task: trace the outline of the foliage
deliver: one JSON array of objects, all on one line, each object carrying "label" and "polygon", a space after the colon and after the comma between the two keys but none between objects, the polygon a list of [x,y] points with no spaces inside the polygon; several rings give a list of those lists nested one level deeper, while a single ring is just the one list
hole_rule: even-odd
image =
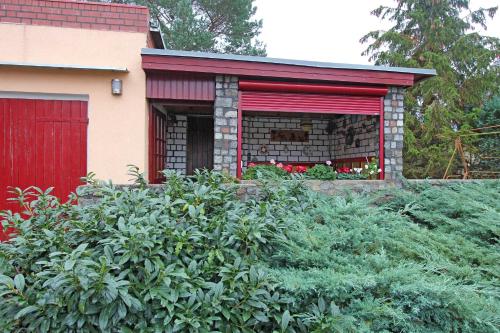
[{"label": "foliage", "polygon": [[327,180],[335,180],[337,174],[334,169],[330,166],[329,166],[322,164],[317,164],[311,168],[307,169],[305,173],[306,178],[312,179]]},{"label": "foliage", "polygon": [[294,298],[289,311],[310,324],[314,321],[317,332],[498,332],[500,304],[498,285],[500,255],[498,244],[500,233],[500,182],[491,182],[435,187],[424,185],[407,190],[392,190],[365,196],[353,195],[345,197],[310,194],[314,206],[293,217],[294,222],[287,230],[287,241],[280,244],[266,261],[271,273],[280,283],[280,290]]},{"label": "foliage", "polygon": [[368,179],[368,174],[360,173],[337,173],[337,177],[335,177],[339,180],[363,180]]},{"label": "foliage", "polygon": [[[500,172],[500,134],[492,134],[478,137],[477,141],[473,143],[475,148],[477,149],[478,161],[471,166],[472,170],[491,171]],[[500,95],[493,98],[485,104],[478,114],[475,124],[475,128],[486,128],[480,133],[496,132],[500,131],[500,127],[489,127],[492,126],[500,126]]]},{"label": "foliage", "polygon": [[[254,55],[265,55],[265,46],[257,38],[262,27],[262,21],[254,18],[256,8],[253,4],[254,0],[110,0],[113,2],[138,4],[148,6],[152,17],[160,24],[160,28],[164,36],[164,41],[166,48],[178,50],[190,50],[223,53]],[[100,0],[108,3],[109,0]]]},{"label": "foliage", "polygon": [[374,157],[370,160],[370,162],[364,165],[364,168],[362,168],[362,173],[367,175],[368,178],[372,178],[375,179],[381,171],[380,167],[379,169],[378,159]]},{"label": "foliage", "polygon": [[242,178],[246,180],[263,179],[289,179],[290,175],[287,171],[273,164],[260,164],[247,168],[243,174]]},{"label": "foliage", "polygon": [[[2,212],[3,219],[15,225],[19,233],[10,243],[0,243],[0,330],[12,332],[36,331],[125,332],[406,332],[498,332],[500,305],[498,290],[500,218],[500,182],[472,183],[435,187],[426,184],[369,195],[325,196],[304,189],[300,180],[264,180],[259,198],[242,202],[236,196],[237,187],[220,174],[200,172],[192,179],[167,171],[165,186],[149,188],[142,183],[139,170],[130,170],[137,177],[136,187],[122,187],[100,183],[89,177],[89,185],[82,193],[100,194],[100,201],[93,205],[80,207],[61,203],[47,191],[38,191],[30,204],[20,199],[28,212],[22,215]],[[21,192],[23,198],[28,198],[33,189]]]},{"label": "foliage", "polygon": [[493,18],[498,7],[473,10],[469,7],[469,0],[435,1],[421,0],[401,0],[393,7],[382,6],[374,10],[371,14],[394,23],[388,31],[371,31],[360,40],[370,43],[364,54],[369,55],[379,65],[431,68],[437,69],[437,77],[425,80],[407,90],[405,98],[405,108],[404,169],[406,178],[442,177],[454,147],[454,140],[458,134],[468,133],[474,118],[476,108],[480,107],[483,101],[498,93],[500,85],[500,67],[493,62],[500,52],[500,42],[498,38],[481,35],[474,31],[478,26],[486,28],[487,18]]},{"label": "foliage", "polygon": [[267,327],[278,327],[282,324],[286,299],[276,291],[276,287],[259,265],[257,257],[269,255],[270,240],[279,240],[286,225],[276,214],[283,209],[274,200],[292,201],[281,196],[269,197],[266,203],[243,203],[236,199],[234,188],[225,182],[224,176],[200,171],[193,180],[168,172],[168,182],[160,191],[142,186],[140,177],[135,188],[120,188],[110,184],[94,183],[87,190],[101,195],[100,202],[95,205],[80,207],[61,203],[47,191],[37,193],[31,203],[24,203],[31,212],[25,215],[2,213],[3,218],[17,227],[18,234],[10,243],[0,243],[0,331],[19,332],[29,331],[52,332],[76,331],[81,332],[111,331],[134,332],[206,332],[214,330],[224,332],[237,330],[241,332],[268,331]]}]

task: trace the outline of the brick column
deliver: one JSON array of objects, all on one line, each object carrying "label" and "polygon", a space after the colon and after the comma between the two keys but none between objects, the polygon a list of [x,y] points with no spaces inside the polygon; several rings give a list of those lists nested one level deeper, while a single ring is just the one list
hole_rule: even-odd
[{"label": "brick column", "polygon": [[216,96],[214,104],[214,170],[225,172],[236,177],[237,163],[237,123],[238,101],[238,78],[234,76],[216,76]]},{"label": "brick column", "polygon": [[403,157],[404,109],[403,101],[404,97],[404,88],[390,87],[388,93],[384,99],[384,150],[385,156],[384,160],[385,166],[385,179],[398,181],[402,178],[403,164]]}]

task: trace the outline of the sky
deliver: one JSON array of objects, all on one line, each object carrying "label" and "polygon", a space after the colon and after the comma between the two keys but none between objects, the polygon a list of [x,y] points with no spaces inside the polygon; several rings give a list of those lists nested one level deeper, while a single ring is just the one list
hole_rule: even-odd
[{"label": "sky", "polygon": [[[392,5],[394,0],[254,0],[257,7],[256,17],[263,20],[263,28],[259,39],[266,44],[268,57],[356,64],[371,64],[367,56],[360,56],[367,46],[359,43],[359,39],[369,31],[389,28],[390,24],[382,22],[374,16],[370,15],[371,10],[381,5]],[[500,9],[493,20],[488,19],[488,30],[482,33],[500,38]],[[471,0],[471,8],[488,7],[500,5],[500,0]]]}]

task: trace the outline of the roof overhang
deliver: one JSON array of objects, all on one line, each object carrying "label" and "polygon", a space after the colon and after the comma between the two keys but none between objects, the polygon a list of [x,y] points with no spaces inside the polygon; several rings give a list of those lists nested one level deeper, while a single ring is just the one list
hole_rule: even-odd
[{"label": "roof overhang", "polygon": [[16,62],[12,62],[0,61],[0,67],[26,68],[31,69],[58,69],[69,70],[92,71],[119,72],[124,73],[128,72],[128,68],[118,67],[96,66],[73,65],[67,64],[44,64],[32,63]]},{"label": "roof overhang", "polygon": [[345,64],[294,60],[270,58],[266,57],[248,56],[200,52],[152,49],[142,49],[142,66],[145,71],[169,71],[218,74],[234,75],[242,77],[291,79],[338,82],[358,84],[368,84],[402,86],[411,86],[420,80],[436,75],[436,71],[432,69],[426,69],[395,67]]}]

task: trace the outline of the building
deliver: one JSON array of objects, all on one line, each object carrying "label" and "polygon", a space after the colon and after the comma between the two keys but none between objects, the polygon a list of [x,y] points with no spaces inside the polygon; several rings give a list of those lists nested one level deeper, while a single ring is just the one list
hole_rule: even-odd
[{"label": "building", "polygon": [[0,12],[0,208],[6,208],[6,186],[55,186],[57,195],[65,196],[79,184],[79,178],[92,170],[102,179],[110,179],[117,183],[127,183],[126,165],[133,164],[146,171],[150,182],[161,182],[159,170],[171,167],[187,174],[200,167],[208,167],[239,176],[249,162],[264,163],[272,159],[283,162],[312,164],[332,160],[341,165],[352,166],[371,157],[379,157],[384,179],[393,180],[402,174],[403,122],[403,91],[418,81],[435,75],[435,70],[325,63],[243,56],[165,50],[159,33],[150,29],[147,7],[62,0],[1,0]]}]

